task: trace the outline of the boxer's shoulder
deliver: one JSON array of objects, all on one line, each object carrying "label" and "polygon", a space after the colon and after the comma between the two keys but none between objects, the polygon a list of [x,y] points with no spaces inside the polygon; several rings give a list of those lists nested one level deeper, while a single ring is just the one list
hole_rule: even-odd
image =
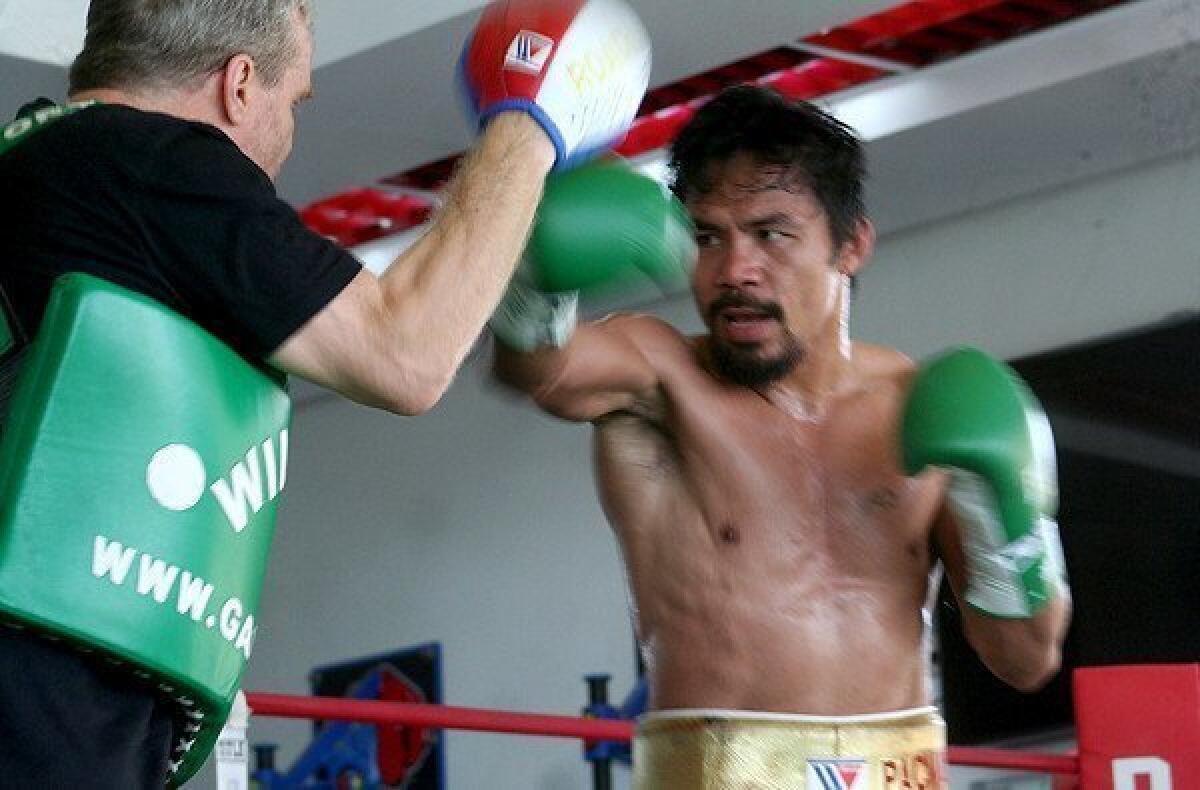
[{"label": "boxer's shoulder", "polygon": [[648,356],[658,356],[675,357],[689,355],[692,341],[667,321],[650,314],[625,312],[610,314],[592,325],[602,330],[624,338]]},{"label": "boxer's shoulder", "polygon": [[872,391],[893,390],[898,394],[907,393],[918,366],[912,358],[896,349],[885,346],[860,342],[853,343],[852,366],[855,376],[862,389]]}]

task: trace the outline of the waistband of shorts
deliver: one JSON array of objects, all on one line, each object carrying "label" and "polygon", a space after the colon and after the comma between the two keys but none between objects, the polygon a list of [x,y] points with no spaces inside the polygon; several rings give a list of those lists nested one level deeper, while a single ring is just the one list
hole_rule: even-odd
[{"label": "waistband of shorts", "polygon": [[881,712],[831,716],[730,709],[671,709],[647,712],[638,719],[639,725],[677,721],[739,721],[771,723],[838,726],[875,724],[886,725],[922,721],[936,724],[942,720],[936,706],[923,706],[915,708]]}]

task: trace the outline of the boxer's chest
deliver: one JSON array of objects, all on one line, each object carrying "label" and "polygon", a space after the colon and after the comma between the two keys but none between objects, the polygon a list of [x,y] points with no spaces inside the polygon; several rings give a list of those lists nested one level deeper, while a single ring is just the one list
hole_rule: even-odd
[{"label": "boxer's chest", "polygon": [[923,545],[929,519],[928,484],[905,477],[898,464],[898,409],[885,397],[868,394],[838,403],[817,419],[799,416],[750,392],[694,398],[673,408],[671,429],[660,440],[672,443],[672,453],[660,453],[660,457],[677,459],[676,478],[721,535],[736,535],[742,545],[758,536],[773,542],[782,537],[794,537],[804,542],[823,536],[835,536],[841,546]]}]

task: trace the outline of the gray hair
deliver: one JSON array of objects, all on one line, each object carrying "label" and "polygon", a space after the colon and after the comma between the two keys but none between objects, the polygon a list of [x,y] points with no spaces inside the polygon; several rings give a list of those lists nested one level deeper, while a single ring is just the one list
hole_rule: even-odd
[{"label": "gray hair", "polygon": [[243,53],[252,57],[265,84],[276,86],[298,51],[293,31],[293,13],[298,10],[308,19],[308,0],[90,0],[84,46],[69,70],[70,93],[93,89],[177,86],[220,70],[234,55]]}]

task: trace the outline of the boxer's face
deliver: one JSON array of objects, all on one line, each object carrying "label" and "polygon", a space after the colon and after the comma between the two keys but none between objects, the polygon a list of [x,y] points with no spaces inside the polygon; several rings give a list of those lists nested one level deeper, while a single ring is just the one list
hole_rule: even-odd
[{"label": "boxer's face", "polygon": [[696,304],[710,331],[710,345],[718,371],[736,383],[753,387],[779,379],[801,364],[812,343],[834,322],[840,321],[841,299],[845,278],[839,268],[826,213],[811,192],[781,167],[763,166],[741,154],[711,171],[712,191],[688,201],[687,206],[696,225],[699,252],[692,283]]}]

